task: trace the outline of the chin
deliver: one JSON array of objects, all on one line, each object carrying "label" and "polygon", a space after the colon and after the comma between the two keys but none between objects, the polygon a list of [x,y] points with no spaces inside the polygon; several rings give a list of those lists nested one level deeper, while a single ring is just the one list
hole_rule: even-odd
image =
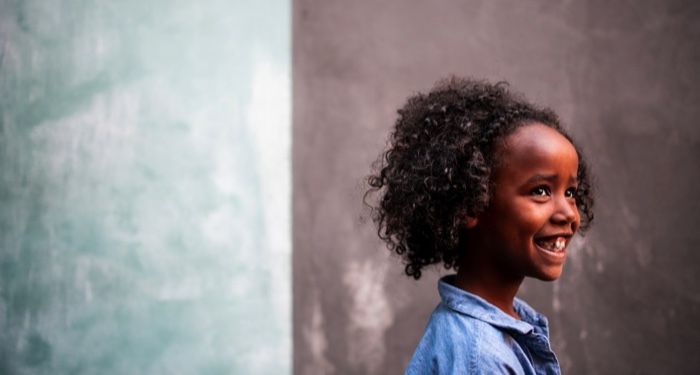
[{"label": "chin", "polygon": [[554,281],[560,278],[562,271],[561,267],[557,270],[553,270],[541,271],[532,276],[533,277],[541,281],[544,281],[549,282]]}]

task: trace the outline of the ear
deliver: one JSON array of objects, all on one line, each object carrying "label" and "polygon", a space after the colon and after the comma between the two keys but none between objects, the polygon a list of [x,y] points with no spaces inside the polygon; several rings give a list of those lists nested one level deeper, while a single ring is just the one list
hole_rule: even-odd
[{"label": "ear", "polygon": [[472,229],[476,226],[478,222],[478,218],[476,217],[470,216],[466,216],[464,221],[466,230],[467,229]]}]

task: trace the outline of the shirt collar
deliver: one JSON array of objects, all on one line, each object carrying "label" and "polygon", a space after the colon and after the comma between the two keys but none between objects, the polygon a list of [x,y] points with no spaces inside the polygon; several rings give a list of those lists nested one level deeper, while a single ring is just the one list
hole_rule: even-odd
[{"label": "shirt collar", "polygon": [[541,314],[537,312],[525,302],[517,298],[514,299],[514,308],[522,320],[517,320],[482,298],[459,288],[453,285],[456,275],[449,275],[440,279],[438,283],[438,289],[442,302],[451,309],[458,312],[483,321],[497,327],[504,329],[518,332],[522,334],[528,334],[534,331],[536,326],[538,331],[543,331],[546,335],[548,332],[548,323],[546,318]]}]

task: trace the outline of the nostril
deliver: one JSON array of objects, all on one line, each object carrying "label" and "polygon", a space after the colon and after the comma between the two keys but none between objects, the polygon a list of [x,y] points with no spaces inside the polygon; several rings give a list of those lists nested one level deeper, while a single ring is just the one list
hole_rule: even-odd
[{"label": "nostril", "polygon": [[566,224],[571,221],[569,220],[568,220],[567,216],[561,213],[557,213],[559,214],[552,215],[552,222],[558,224]]},{"label": "nostril", "polygon": [[551,218],[552,222],[559,224],[566,224],[576,222],[577,218],[577,211],[569,209],[565,209],[554,213]]},{"label": "nostril", "polygon": [[567,200],[559,201],[556,207],[556,211],[552,214],[552,221],[558,224],[564,224],[573,223],[577,221],[578,215],[578,210],[575,204],[573,204]]}]

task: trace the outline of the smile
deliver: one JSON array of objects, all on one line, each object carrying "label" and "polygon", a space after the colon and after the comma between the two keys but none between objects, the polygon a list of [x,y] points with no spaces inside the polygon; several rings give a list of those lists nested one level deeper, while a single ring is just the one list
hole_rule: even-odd
[{"label": "smile", "polygon": [[564,250],[566,243],[566,239],[563,237],[557,237],[544,240],[536,240],[536,243],[541,247],[548,251],[557,252]]},{"label": "smile", "polygon": [[552,236],[550,237],[535,239],[535,244],[538,249],[549,257],[557,259],[563,259],[566,255],[567,237],[563,236]]}]

